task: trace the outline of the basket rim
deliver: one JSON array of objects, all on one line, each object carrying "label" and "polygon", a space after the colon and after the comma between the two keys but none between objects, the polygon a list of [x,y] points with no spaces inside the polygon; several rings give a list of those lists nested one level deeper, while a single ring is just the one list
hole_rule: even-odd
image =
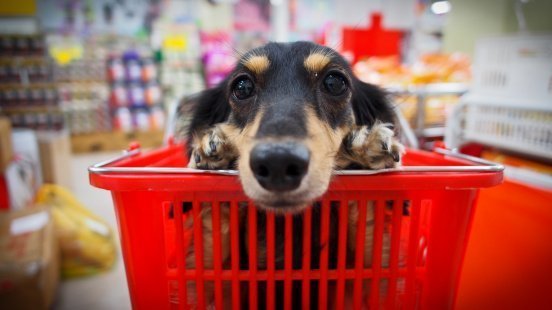
[{"label": "basket rim", "polygon": [[[407,151],[407,156],[420,159],[428,159],[420,163],[428,162],[436,166],[404,166],[399,168],[376,170],[342,170],[334,172],[328,191],[346,192],[357,191],[382,191],[475,189],[495,186],[503,182],[503,172],[504,166],[484,160],[444,149],[437,148],[434,153],[412,149]],[[165,148],[142,154],[139,145],[126,151],[120,156],[89,167],[89,179],[91,185],[114,192],[131,192],[146,191],[163,193],[172,192],[176,193],[225,192],[243,192],[238,171],[232,170],[220,170],[210,171],[176,167],[157,167],[149,166],[127,167],[128,164],[135,164],[141,160],[147,165],[147,160],[153,156],[161,157],[182,152],[182,145],[169,143]]]},{"label": "basket rim", "polygon": [[[500,172],[504,170],[503,165],[472,156],[459,153],[454,150],[450,150],[442,148],[434,148],[435,153],[451,157],[473,163],[475,165],[465,166],[405,166],[375,170],[336,170],[333,175],[374,175],[392,173],[408,173],[431,172]],[[121,173],[132,174],[182,174],[225,175],[236,176],[240,173],[236,170],[204,170],[191,168],[161,167],[125,167],[109,166],[125,159],[141,154],[141,147],[135,148],[123,151],[122,155],[96,164],[89,167],[88,171],[93,174],[117,174]]]}]

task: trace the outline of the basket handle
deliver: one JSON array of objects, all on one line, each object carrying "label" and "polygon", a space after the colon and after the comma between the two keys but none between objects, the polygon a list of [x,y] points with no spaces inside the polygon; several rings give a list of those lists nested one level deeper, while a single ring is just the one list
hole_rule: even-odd
[{"label": "basket handle", "polygon": [[[504,166],[496,163],[479,158],[459,153],[458,152],[442,148],[435,148],[433,151],[439,154],[467,161],[474,164],[469,166],[408,166],[375,170],[338,170],[333,173],[336,175],[375,175],[391,173],[433,172],[498,172],[504,170]],[[194,174],[227,175],[237,175],[240,173],[236,170],[203,170],[190,168],[164,167],[110,167],[109,165],[137,155],[141,153],[139,146],[131,149],[123,151],[122,155],[96,164],[88,168],[89,173],[100,174],[125,173],[130,174],[152,174],[156,173],[165,174]]]}]

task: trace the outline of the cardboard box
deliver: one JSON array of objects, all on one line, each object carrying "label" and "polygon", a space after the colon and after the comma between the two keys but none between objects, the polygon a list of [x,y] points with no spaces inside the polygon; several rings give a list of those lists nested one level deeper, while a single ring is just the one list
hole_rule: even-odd
[{"label": "cardboard box", "polygon": [[24,129],[21,128],[12,130],[12,144],[14,156],[14,161],[19,162],[23,162],[24,164],[32,169],[32,174],[24,177],[29,181],[29,186],[33,191],[37,191],[43,183],[42,172],[41,170],[40,157],[36,131],[29,129]]},{"label": "cardboard box", "polygon": [[4,117],[0,117],[0,174],[4,172],[12,160],[13,158],[12,137],[11,124],[8,118]]},{"label": "cardboard box", "polygon": [[42,184],[42,175],[39,150],[36,134],[34,130],[26,129],[12,129],[11,139],[13,150],[13,159],[6,169],[3,173],[7,189],[7,196],[9,196],[9,208],[13,211],[31,206],[36,192]]},{"label": "cardboard box", "polygon": [[55,235],[53,219],[47,207],[34,207],[16,211],[0,212],[0,309],[49,309],[54,300],[59,280],[59,249]]},{"label": "cardboard box", "polygon": [[71,160],[71,144],[69,134],[64,131],[56,131],[54,132],[40,132],[37,136],[39,148],[42,171],[43,182],[46,183],[58,184],[66,188],[72,188]]}]

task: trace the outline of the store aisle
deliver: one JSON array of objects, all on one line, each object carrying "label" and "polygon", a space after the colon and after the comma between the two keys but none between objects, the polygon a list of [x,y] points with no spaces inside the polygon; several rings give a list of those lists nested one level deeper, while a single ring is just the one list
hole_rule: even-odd
[{"label": "store aisle", "polygon": [[[73,309],[92,310],[130,309],[130,302],[119,244],[117,239],[117,244],[119,256],[116,264],[110,272],[94,276],[63,281],[61,282],[56,302],[53,308],[57,310]],[[99,154],[73,155],[71,163],[73,186],[72,191],[79,200],[94,213],[100,216],[108,222],[117,234],[116,220],[109,192],[89,186],[87,167],[93,164],[118,155],[118,153],[101,153]]]}]

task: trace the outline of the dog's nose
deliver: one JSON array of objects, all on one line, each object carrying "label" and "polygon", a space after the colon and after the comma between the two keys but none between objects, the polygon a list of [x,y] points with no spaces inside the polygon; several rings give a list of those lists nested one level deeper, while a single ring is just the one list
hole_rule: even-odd
[{"label": "dog's nose", "polygon": [[261,143],[254,147],[250,155],[250,166],[255,177],[261,186],[270,191],[288,191],[298,188],[301,182],[308,169],[310,154],[309,150],[304,146],[298,143]]}]

